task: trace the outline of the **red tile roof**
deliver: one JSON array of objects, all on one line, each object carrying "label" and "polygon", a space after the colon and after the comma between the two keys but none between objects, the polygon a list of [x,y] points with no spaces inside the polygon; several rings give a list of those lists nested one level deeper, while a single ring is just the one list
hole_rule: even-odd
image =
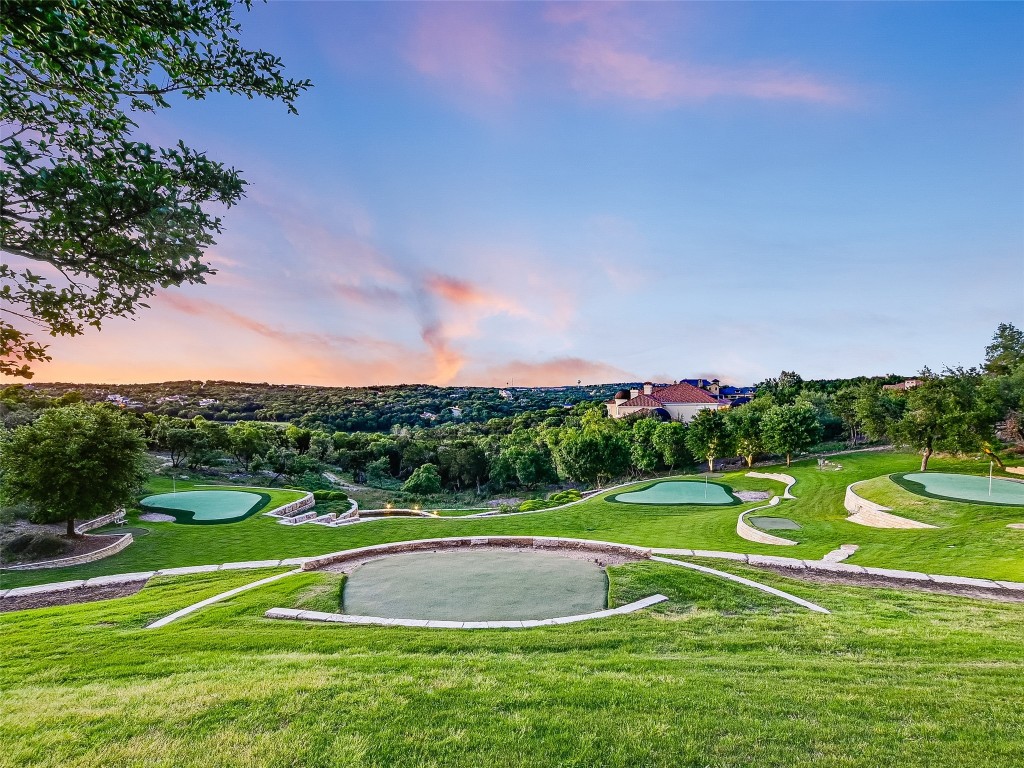
[{"label": "red tile roof", "polygon": [[719,399],[699,388],[687,383],[680,383],[656,388],[652,391],[654,396],[661,404],[685,404],[720,403]]},{"label": "red tile roof", "polygon": [[662,406],[663,402],[649,395],[647,395],[642,393],[622,404],[625,407],[639,407],[658,408]]}]

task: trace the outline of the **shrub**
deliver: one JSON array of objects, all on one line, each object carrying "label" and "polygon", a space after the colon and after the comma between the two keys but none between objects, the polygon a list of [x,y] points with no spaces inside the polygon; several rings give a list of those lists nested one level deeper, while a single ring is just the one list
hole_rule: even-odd
[{"label": "shrub", "polygon": [[53,557],[61,554],[68,549],[69,543],[60,537],[47,533],[27,533],[14,537],[6,546],[7,552],[31,558]]},{"label": "shrub", "polygon": [[555,502],[556,505],[560,505],[578,501],[582,498],[580,491],[572,489],[562,491],[551,494],[548,498],[549,501]]}]

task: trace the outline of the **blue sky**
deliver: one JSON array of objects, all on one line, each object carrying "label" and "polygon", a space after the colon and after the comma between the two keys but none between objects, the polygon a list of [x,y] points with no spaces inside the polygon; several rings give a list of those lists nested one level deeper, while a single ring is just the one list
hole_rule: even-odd
[{"label": "blue sky", "polygon": [[277,104],[226,97],[179,105],[143,122],[142,135],[163,144],[179,138],[244,171],[251,184],[249,198],[226,214],[227,231],[209,256],[221,271],[206,285],[166,291],[135,321],[110,321],[102,332],[52,343],[53,363],[38,368],[39,380],[122,381],[205,378],[316,384],[437,383],[492,385],[668,379],[709,374],[747,384],[787,368],[808,378],[915,372],[923,365],[975,364],[999,321],[1024,325],[1024,9],[1021,3],[431,4],[275,2],[243,15],[246,42],[280,54],[290,75],[314,81],[294,117]]}]

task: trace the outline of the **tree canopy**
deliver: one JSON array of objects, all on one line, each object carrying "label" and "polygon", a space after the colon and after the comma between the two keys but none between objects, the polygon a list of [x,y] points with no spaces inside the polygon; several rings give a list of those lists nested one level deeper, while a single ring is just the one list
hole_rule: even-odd
[{"label": "tree canopy", "polygon": [[197,0],[138,4],[87,0],[6,3],[0,21],[0,248],[5,256],[0,279],[0,374],[30,377],[33,362],[49,359],[45,347],[33,334],[78,335],[88,326],[100,327],[105,318],[133,315],[158,288],[203,282],[214,271],[203,255],[223,226],[212,207],[235,205],[243,195],[245,183],[236,171],[181,142],[166,148],[136,140],[134,114],[169,107],[172,94],[198,101],[215,92],[281,100],[290,112],[309,81],[285,78],[280,59],[265,51],[246,49],[240,42],[235,3],[230,0]]},{"label": "tree canopy", "polygon": [[33,520],[44,523],[66,521],[68,536],[74,535],[75,518],[89,519],[113,511],[119,506],[129,503],[146,475],[144,467],[145,441],[131,418],[107,406],[92,406],[80,404],[49,409],[33,422],[10,431],[0,431],[0,494],[6,503],[27,503],[33,508]]}]

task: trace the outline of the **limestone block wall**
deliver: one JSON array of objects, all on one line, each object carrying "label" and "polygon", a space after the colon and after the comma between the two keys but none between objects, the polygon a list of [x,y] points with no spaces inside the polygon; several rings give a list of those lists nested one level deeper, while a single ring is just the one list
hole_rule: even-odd
[{"label": "limestone block wall", "polygon": [[81,555],[53,560],[15,565],[5,566],[6,570],[31,570],[57,568],[86,564],[111,556],[123,550],[132,543],[133,537],[131,533],[125,533],[117,541],[108,546],[92,552]]},{"label": "limestone block wall", "polygon": [[122,508],[113,512],[85,522],[75,527],[75,532],[80,535],[108,524],[125,516],[125,510]]},{"label": "limestone block wall", "polygon": [[303,510],[315,506],[315,500],[312,493],[307,492],[305,496],[297,500],[265,513],[266,515],[281,518],[290,517]]},{"label": "limestone block wall", "polygon": [[783,494],[783,498],[788,499],[796,498],[790,493],[792,486],[796,483],[796,479],[788,474],[778,473],[747,472],[746,475],[749,477],[774,480],[783,484],[786,486]]},{"label": "limestone block wall", "polygon": [[736,531],[739,536],[749,541],[765,544],[784,546],[800,543],[773,535],[752,526],[746,522],[745,517],[752,512],[776,506],[780,503],[780,497],[776,496],[772,498],[768,505],[754,508],[741,513],[738,517]]}]

